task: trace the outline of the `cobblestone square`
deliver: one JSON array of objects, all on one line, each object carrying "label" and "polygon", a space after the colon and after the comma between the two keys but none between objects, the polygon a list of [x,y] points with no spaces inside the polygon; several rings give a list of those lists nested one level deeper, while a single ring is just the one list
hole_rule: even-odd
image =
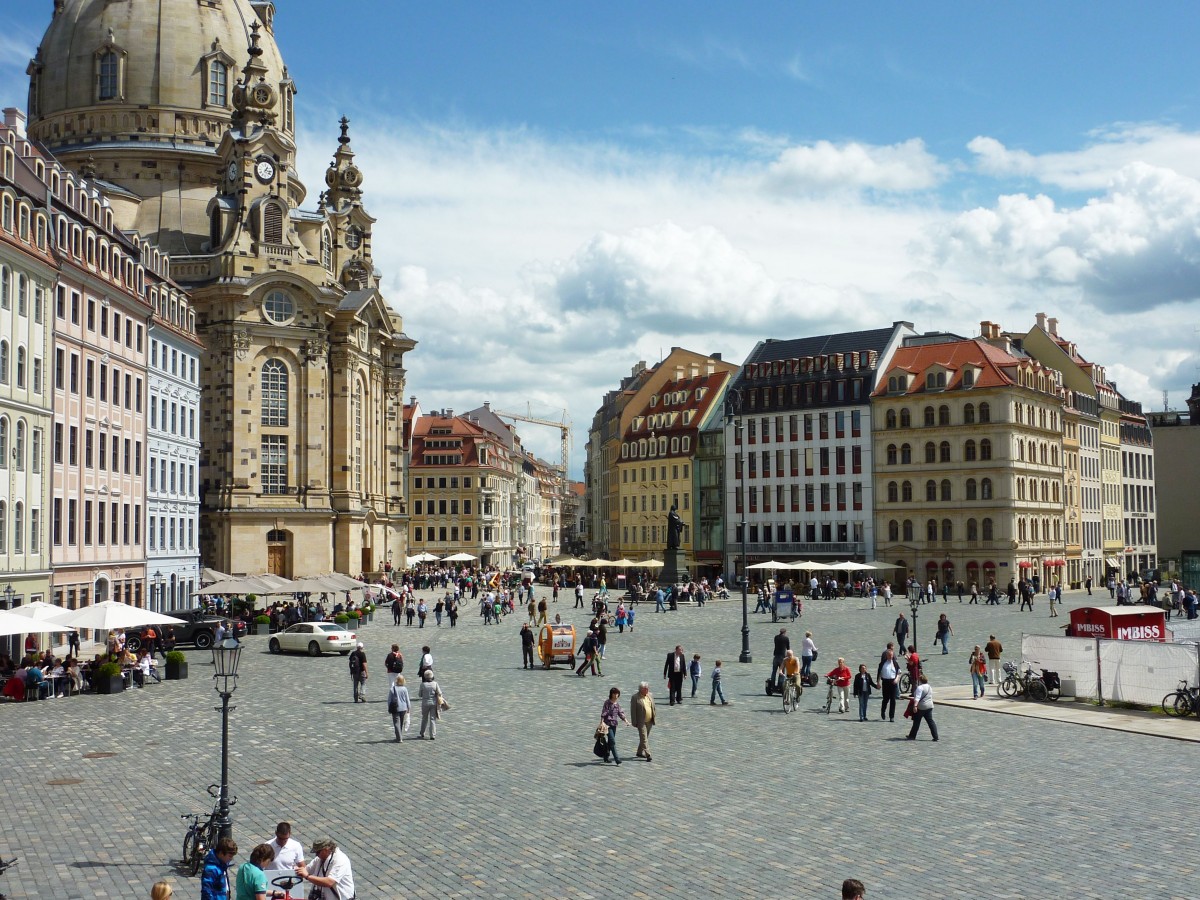
[{"label": "cobblestone square", "polygon": [[[741,603],[729,602],[659,615],[641,605],[633,633],[610,630],[602,678],[577,678],[566,669],[524,671],[520,664],[520,612],[489,628],[465,606],[458,628],[393,626],[388,612],[361,629],[372,669],[366,705],[354,705],[344,657],[270,656],[264,638],[249,638],[231,720],[231,773],[239,862],[285,818],[306,848],[318,836],[334,837],[353,861],[359,898],[837,897],[843,877],[863,879],[870,897],[1195,897],[1195,871],[1191,849],[1198,831],[1189,781],[1198,750],[1191,743],[941,705],[934,712],[943,740],[905,742],[906,724],[881,722],[874,700],[869,721],[823,712],[824,686],[804,691],[798,712],[787,716],[763,690],[777,626],[766,615],[751,615],[752,665],[739,665]],[[191,678],[118,694],[1,707],[4,828],[0,856],[21,858],[0,884],[11,899],[146,898],[154,881],[167,877],[180,897],[199,897],[198,881],[178,873],[183,812],[207,810],[204,787],[220,777],[220,717],[204,653],[190,651]],[[970,648],[995,633],[1015,660],[1022,631],[1050,632],[1067,619],[1049,620],[1043,596],[1032,613],[969,604],[922,606],[917,630],[933,687],[966,684]],[[806,627],[814,631],[822,674],[843,655],[853,670],[864,661],[873,672],[898,610],[850,599],[807,603],[803,618],[787,627],[797,648]],[[392,642],[400,643],[412,685],[422,642],[432,646],[438,678],[451,705],[433,741],[392,742],[382,661]],[[651,682],[658,711],[651,764],[634,758],[635,730],[619,732],[623,766],[604,765],[591,754],[591,735],[609,686],[619,685],[626,710],[640,680]],[[701,656],[704,673],[696,698],[668,707],[662,662],[676,643]],[[932,647],[933,623],[945,610],[957,634],[946,657]],[[709,673],[715,658],[724,660],[726,707],[708,705]],[[565,596],[550,608],[582,630],[591,616]],[[1087,601],[1075,593],[1066,608]]]}]

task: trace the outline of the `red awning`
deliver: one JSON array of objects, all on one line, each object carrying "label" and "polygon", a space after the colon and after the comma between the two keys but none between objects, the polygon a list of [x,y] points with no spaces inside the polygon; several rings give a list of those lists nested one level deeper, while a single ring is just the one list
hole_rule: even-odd
[{"label": "red awning", "polygon": [[1022,561],[1017,564],[1021,568],[1029,568],[1033,566],[1032,562],[1026,561]]},{"label": "red awning", "polygon": [[926,567],[928,571],[936,571],[938,568],[938,562],[931,560],[926,563]]},{"label": "red awning", "polygon": [[996,567],[994,562],[990,561],[986,561],[983,565],[984,570],[990,570],[994,571]]},{"label": "red awning", "polygon": [[1048,567],[1060,568],[1065,566],[1065,561],[1061,559],[1054,559],[1046,562],[1045,565]]}]

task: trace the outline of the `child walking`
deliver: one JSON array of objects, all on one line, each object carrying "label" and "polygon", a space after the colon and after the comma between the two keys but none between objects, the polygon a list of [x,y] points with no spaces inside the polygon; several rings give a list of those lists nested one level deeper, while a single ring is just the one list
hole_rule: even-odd
[{"label": "child walking", "polygon": [[701,655],[695,653],[689,665],[689,672],[691,679],[691,698],[695,697],[702,672],[700,663]]},{"label": "child walking", "polygon": [[711,674],[712,689],[710,697],[710,705],[715,705],[717,696],[720,696],[722,705],[727,705],[722,686],[722,664],[720,660],[716,660]]}]

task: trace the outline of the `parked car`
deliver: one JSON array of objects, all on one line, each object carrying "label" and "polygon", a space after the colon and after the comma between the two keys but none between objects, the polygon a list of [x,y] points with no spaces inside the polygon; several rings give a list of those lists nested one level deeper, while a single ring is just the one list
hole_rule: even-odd
[{"label": "parked car", "polygon": [[304,652],[312,656],[319,656],[326,652],[337,652],[345,656],[354,648],[357,636],[339,624],[324,621],[297,623],[271,637],[268,646],[272,653],[293,652]]},{"label": "parked car", "polygon": [[[240,639],[246,635],[246,626],[241,620],[228,618],[206,612],[198,607],[184,610],[168,610],[164,614],[181,620],[182,624],[172,626],[177,646],[191,644],[202,650],[212,647],[218,625],[224,621],[232,635]],[[142,626],[126,631],[126,646],[134,652],[140,649],[143,635],[147,626]],[[157,634],[161,635],[166,626],[154,625]]]}]

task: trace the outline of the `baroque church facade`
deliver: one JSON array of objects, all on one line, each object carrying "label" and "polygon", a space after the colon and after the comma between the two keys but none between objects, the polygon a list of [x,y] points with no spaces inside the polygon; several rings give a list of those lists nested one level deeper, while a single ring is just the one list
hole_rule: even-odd
[{"label": "baroque church facade", "polygon": [[355,162],[345,118],[315,209],[303,209],[307,191],[297,174],[293,100],[296,90],[273,39],[275,4],[262,0],[54,0],[53,18],[30,68],[29,133],[65,163],[97,181],[107,193],[121,228],[139,233],[171,253],[171,275],[191,296],[200,342],[200,546],[204,564],[231,573],[273,572],[290,578],[333,570],[354,574],[406,556],[408,523],[403,452],[404,355],[416,345],[382,295],[372,253],[374,220],[363,205],[364,175]]}]

